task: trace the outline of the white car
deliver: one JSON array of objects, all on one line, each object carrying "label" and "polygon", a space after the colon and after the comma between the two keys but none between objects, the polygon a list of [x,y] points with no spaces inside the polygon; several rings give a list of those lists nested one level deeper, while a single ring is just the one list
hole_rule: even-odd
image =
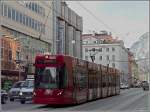
[{"label": "white car", "polygon": [[22,86],[22,87],[19,94],[20,98],[20,103],[23,104],[27,101],[32,101],[33,95],[34,83],[34,79],[26,79]]},{"label": "white car", "polygon": [[121,83],[120,88],[121,89],[129,89],[129,85],[127,84]]},{"label": "white car", "polygon": [[9,91],[8,94],[9,92],[9,97],[10,101],[14,101],[15,99],[19,99],[19,94],[21,87],[24,82],[25,81],[19,81],[15,83],[14,83],[12,87]]}]

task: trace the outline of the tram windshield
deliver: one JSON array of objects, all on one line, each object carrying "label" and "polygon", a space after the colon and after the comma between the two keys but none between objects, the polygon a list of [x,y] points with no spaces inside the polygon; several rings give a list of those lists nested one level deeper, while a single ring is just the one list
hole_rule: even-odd
[{"label": "tram windshield", "polygon": [[66,85],[66,80],[67,82],[66,75],[67,77],[65,67],[58,67],[60,68],[56,67],[46,67],[44,68],[36,68],[35,84],[35,88],[46,88],[50,89],[59,88],[64,88]]}]

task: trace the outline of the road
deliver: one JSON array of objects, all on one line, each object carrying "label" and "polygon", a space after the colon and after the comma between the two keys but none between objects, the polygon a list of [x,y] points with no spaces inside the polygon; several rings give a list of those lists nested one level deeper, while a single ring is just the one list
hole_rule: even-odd
[{"label": "road", "polygon": [[98,100],[86,103],[80,105],[64,107],[54,107],[42,105],[37,105],[33,104],[30,102],[26,104],[21,104],[17,101],[13,102],[8,102],[7,104],[3,104],[2,107],[3,111],[10,112],[26,112],[24,111],[29,112],[27,111],[36,112],[40,112],[57,111],[65,111],[63,112],[70,111],[76,111],[74,112],[81,111],[89,111],[110,112],[117,112],[121,111],[130,112],[150,112],[150,91],[144,91],[140,88],[131,88],[133,89],[126,90],[122,90],[120,95]]}]

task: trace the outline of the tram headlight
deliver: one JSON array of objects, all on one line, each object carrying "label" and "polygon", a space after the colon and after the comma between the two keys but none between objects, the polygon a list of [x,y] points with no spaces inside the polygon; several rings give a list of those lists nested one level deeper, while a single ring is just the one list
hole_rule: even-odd
[{"label": "tram headlight", "polygon": [[36,94],[37,93],[33,92],[33,96],[36,96]]},{"label": "tram headlight", "polygon": [[21,92],[18,94],[21,96],[24,94]]},{"label": "tram headlight", "polygon": [[63,91],[60,92],[56,94],[59,96],[62,95]]}]

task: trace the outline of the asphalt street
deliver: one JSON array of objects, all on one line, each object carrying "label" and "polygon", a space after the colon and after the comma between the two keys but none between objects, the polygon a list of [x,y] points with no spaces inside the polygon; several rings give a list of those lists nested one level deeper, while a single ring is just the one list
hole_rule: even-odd
[{"label": "asphalt street", "polygon": [[27,111],[34,112],[41,112],[58,111],[65,111],[63,112],[71,111],[75,111],[75,112],[79,111],[83,111],[108,112],[129,112],[150,112],[150,91],[144,91],[140,88],[130,88],[132,89],[121,90],[121,94],[120,95],[106,98],[97,100],[82,104],[73,106],[57,107],[45,105],[40,105],[32,104],[32,102],[28,102],[25,104],[20,104],[20,102],[19,101],[11,102],[8,101],[7,104],[3,104],[2,106],[2,110],[8,112],[29,112]]}]

